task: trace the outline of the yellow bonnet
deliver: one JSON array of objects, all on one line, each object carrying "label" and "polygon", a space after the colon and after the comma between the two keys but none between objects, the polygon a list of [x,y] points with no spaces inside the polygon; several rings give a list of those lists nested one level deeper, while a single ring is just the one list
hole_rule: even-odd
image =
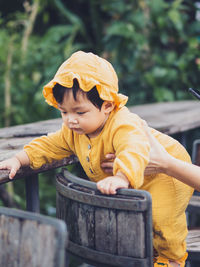
[{"label": "yellow bonnet", "polygon": [[78,51],[71,55],[71,57],[64,62],[59,68],[54,77],[48,84],[44,86],[43,93],[47,103],[57,108],[57,103],[53,95],[52,90],[56,83],[57,83],[65,87],[71,88],[73,85],[73,80],[77,79],[80,87],[83,91],[87,92],[91,90],[96,85],[100,98],[104,100],[111,101],[115,102],[116,106],[119,108],[125,105],[128,99],[126,95],[118,94],[118,79],[115,71],[111,64],[106,60],[92,53],[86,53],[82,51]]}]

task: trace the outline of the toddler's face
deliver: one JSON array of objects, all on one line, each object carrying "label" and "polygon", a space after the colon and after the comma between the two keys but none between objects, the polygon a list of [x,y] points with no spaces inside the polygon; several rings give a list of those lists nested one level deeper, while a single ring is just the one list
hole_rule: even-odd
[{"label": "toddler's face", "polygon": [[105,101],[102,106],[101,110],[100,110],[90,102],[87,98],[86,94],[81,92],[77,92],[76,101],[73,96],[72,90],[70,90],[65,93],[62,104],[59,104],[58,107],[61,112],[62,118],[65,125],[70,129],[80,134],[85,134],[90,137],[94,137],[98,135],[101,131],[109,115],[110,111],[108,112]]}]

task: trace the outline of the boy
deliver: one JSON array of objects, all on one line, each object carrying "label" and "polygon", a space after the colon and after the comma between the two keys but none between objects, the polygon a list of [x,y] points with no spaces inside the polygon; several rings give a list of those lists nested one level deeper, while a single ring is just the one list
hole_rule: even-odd
[{"label": "boy", "polygon": [[[22,166],[29,165],[33,168],[38,168],[45,163],[64,158],[72,154],[76,154],[88,177],[93,181],[97,182],[98,189],[104,194],[115,194],[117,189],[130,187],[149,191],[152,196],[154,238],[153,242],[156,254],[154,266],[185,266],[185,261],[187,257],[185,240],[187,233],[185,210],[193,191],[190,187],[164,174],[158,174],[144,177],[144,170],[148,163],[150,146],[144,131],[142,121],[136,114],[130,113],[126,107],[127,97],[118,93],[118,81],[117,76],[111,64],[105,60],[91,53],[85,53],[81,51],[75,53],[61,65],[52,81],[45,86],[43,92],[47,102],[60,110],[63,121],[62,129],[54,133],[36,139],[24,147],[24,150],[20,152],[14,157],[1,163],[0,168],[10,169],[10,178],[13,178],[17,170]],[[183,147],[173,139],[152,129],[152,133],[171,155],[182,160],[190,162],[189,156]],[[112,176],[108,176],[101,168],[101,163],[108,153],[115,153],[116,157],[114,161]]]}]

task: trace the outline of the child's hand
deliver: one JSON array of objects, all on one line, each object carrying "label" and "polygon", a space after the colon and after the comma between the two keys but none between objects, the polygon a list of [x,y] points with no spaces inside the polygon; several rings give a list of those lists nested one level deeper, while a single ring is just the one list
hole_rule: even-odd
[{"label": "child's hand", "polygon": [[13,157],[7,160],[3,160],[5,161],[0,162],[0,169],[5,169],[10,170],[9,177],[9,179],[13,179],[13,178],[18,170],[20,169],[21,165],[20,161],[16,158],[18,157]]},{"label": "child's hand", "polygon": [[110,153],[106,155],[106,160],[101,163],[101,167],[105,173],[112,174],[113,172],[113,162],[116,157],[115,154],[111,153]]},{"label": "child's hand", "polygon": [[98,182],[97,183],[97,189],[103,194],[116,194],[116,190],[120,188],[128,188],[129,184],[129,182],[125,175],[121,174],[123,173],[118,173],[114,176],[110,176]]}]

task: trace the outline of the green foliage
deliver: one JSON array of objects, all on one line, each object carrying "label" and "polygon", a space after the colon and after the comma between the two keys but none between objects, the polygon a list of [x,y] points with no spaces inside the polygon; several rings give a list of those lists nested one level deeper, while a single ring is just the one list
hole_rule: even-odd
[{"label": "green foliage", "polygon": [[[101,0],[101,2],[93,0],[87,1],[77,0],[76,5],[59,0],[53,1],[43,1],[36,18],[34,30],[28,39],[28,47],[26,52],[22,52],[22,44],[25,33],[25,25],[29,22],[30,12],[24,11],[21,6],[16,12],[9,13],[1,19],[0,42],[0,95],[1,99],[0,112],[0,124],[4,126],[5,116],[11,116],[11,124],[19,124],[58,116],[58,114],[44,102],[42,94],[42,86],[52,78],[60,64],[75,51],[80,49],[97,53],[105,57],[112,62],[119,76],[120,90],[129,96],[129,105],[149,102],[164,101],[170,101],[189,98],[187,90],[190,87],[198,87],[200,78],[198,74],[200,66],[199,34],[200,24],[198,17],[200,10],[195,2],[177,0],[171,1],[157,0],[151,1],[147,0],[127,1],[120,0],[116,1]],[[12,63],[9,77],[11,84],[11,97],[12,105],[9,111],[4,109],[4,94],[7,60],[10,53],[10,42],[13,50]],[[52,9],[54,13],[52,18]]]},{"label": "green foliage", "polygon": [[199,30],[200,22],[195,17],[198,11],[193,1],[193,5],[188,1],[177,0],[172,2],[163,0],[145,1],[124,2],[118,1],[118,4],[113,1],[104,1],[103,9],[113,18],[107,25],[106,32],[104,39],[105,47],[119,75],[121,87],[125,93],[131,96],[128,104],[163,101],[170,101],[189,98],[187,90],[190,87],[198,87],[199,83],[199,64],[198,59],[200,54],[199,49]]},{"label": "green foliage", "polygon": [[[11,53],[11,48],[9,51],[9,45],[4,45],[10,43],[12,38],[12,62],[9,79],[11,84],[11,97],[12,105],[9,111],[9,115],[11,118],[11,124],[19,124],[26,123],[40,119],[47,119],[57,116],[57,113],[45,103],[42,94],[42,88],[54,75],[60,64],[75,51],[80,49],[84,49],[85,44],[78,42],[74,43],[74,40],[81,30],[76,24],[61,24],[53,25],[45,30],[47,31],[41,36],[35,33],[30,36],[28,40],[28,49],[24,52],[22,49],[22,43],[24,36],[24,32],[21,28],[17,34],[15,31],[18,24],[20,15],[18,14],[17,19],[6,23],[7,28],[4,29],[4,25],[2,22],[2,28],[0,31],[0,74],[1,80],[0,87],[1,95],[0,120],[1,126],[3,126],[6,114],[4,107],[4,100],[3,93],[5,86],[5,82],[7,59]],[[22,12],[21,14],[21,20],[25,16]],[[28,23],[28,17],[23,21]]]}]

